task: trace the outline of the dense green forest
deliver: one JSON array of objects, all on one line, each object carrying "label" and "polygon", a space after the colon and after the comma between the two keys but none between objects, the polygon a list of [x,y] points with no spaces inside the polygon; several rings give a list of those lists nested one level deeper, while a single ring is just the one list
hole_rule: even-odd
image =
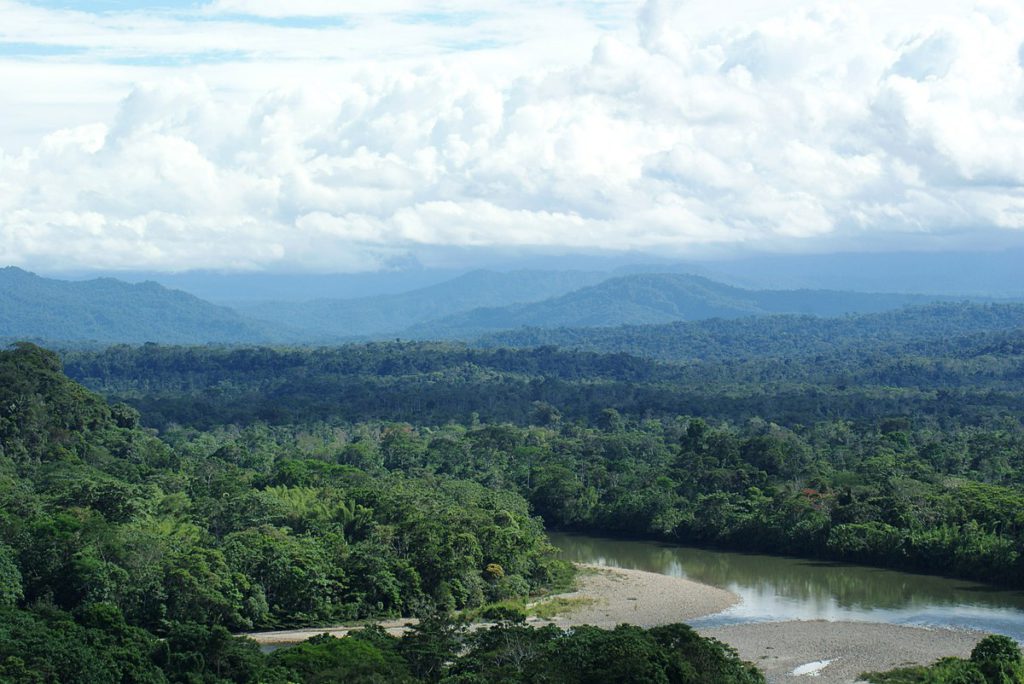
[{"label": "dense green forest", "polygon": [[870,314],[827,317],[782,315],[733,319],[714,319],[653,325],[639,325],[594,328],[523,328],[490,334],[475,341],[475,345],[485,348],[522,348],[555,346],[563,349],[604,353],[625,353],[646,358],[678,362],[735,360],[771,357],[799,357],[855,353],[871,350],[912,353],[924,350],[940,354],[951,339],[1007,332],[1024,328],[1024,304],[1004,304],[938,303]]},{"label": "dense green forest", "polygon": [[621,354],[603,355],[546,348],[481,350],[442,344],[379,344],[315,350],[128,347],[67,355],[68,372],[92,388],[133,405],[172,445],[199,436],[225,440],[251,451],[310,442],[326,446],[340,432],[346,437],[321,454],[326,459],[382,473],[457,477],[520,493],[552,527],[870,563],[1020,586],[1024,568],[1024,426],[1024,339],[1018,331],[932,341],[923,340],[887,349],[866,343],[858,353],[666,364]]},{"label": "dense green forest", "polygon": [[[381,343],[318,349],[130,346],[56,354],[22,343],[0,357],[0,681],[574,681],[623,661],[639,681],[761,681],[731,650],[678,626],[648,630],[529,630],[512,616],[491,630],[471,631],[447,615],[570,585],[573,570],[555,558],[543,527],[857,562],[1024,587],[1024,338],[1012,307],[944,305],[913,313],[919,322],[905,335],[884,332],[886,320],[845,322],[793,354],[807,319],[763,319],[763,331],[748,321],[750,354],[709,351],[684,363],[555,348],[492,349],[440,343]],[[370,629],[349,640],[323,638],[267,656],[231,631],[422,615],[422,626],[399,640]],[[945,672],[984,671],[980,663],[949,661],[928,669],[891,673],[878,681],[944,681]]]},{"label": "dense green forest", "polygon": [[990,316],[992,328],[1012,324],[1021,313],[1015,309],[968,309],[959,323],[949,324],[950,312],[940,308],[927,314],[929,330],[944,326],[951,334],[892,342],[890,338],[861,337],[861,325],[804,354],[790,354],[805,327],[803,319],[794,319],[792,330],[773,317],[747,323],[760,331],[747,337],[774,340],[772,350],[709,352],[710,360],[671,364],[629,355],[561,350],[551,346],[528,349],[479,349],[444,343],[383,343],[318,349],[119,346],[98,352],[68,353],[65,358],[69,375],[107,396],[128,401],[141,410],[147,425],[159,428],[174,422],[201,427],[258,421],[283,424],[323,420],[359,421],[377,419],[400,420],[422,425],[469,421],[475,413],[482,421],[526,424],[538,420],[537,402],[551,406],[564,418],[594,423],[608,407],[635,418],[689,415],[736,421],[760,418],[786,425],[808,425],[824,420],[876,421],[893,416],[909,416],[917,423],[938,426],[980,425],[1021,415],[1024,408],[1024,328],[958,335],[980,317]]},{"label": "dense green forest", "polygon": [[168,427],[164,438],[179,450],[231,453],[244,462],[267,460],[272,453],[302,453],[390,477],[397,473],[476,480],[492,489],[519,491],[551,527],[597,533],[645,537],[729,548],[830,558],[929,572],[940,566],[948,574],[1018,586],[1024,570],[1024,494],[1021,490],[1024,462],[1024,430],[967,428],[948,434],[930,428],[915,430],[899,418],[860,428],[842,420],[794,430],[756,419],[739,426],[686,418],[633,422],[610,410],[595,428],[558,420],[546,426],[466,425],[420,428],[394,423],[365,423],[342,427],[329,425],[225,427],[204,432],[182,427]]},{"label": "dense green forest", "polygon": [[[393,472],[359,456],[367,447],[334,429],[313,434],[257,428],[213,433],[171,432],[165,442],[139,428],[137,411],[124,404],[110,405],[63,375],[57,355],[26,343],[0,353],[0,682],[40,684],[286,682],[635,682],[759,684],[764,677],[721,643],[700,637],[686,626],[557,629],[527,627],[516,612],[503,611],[494,627],[472,630],[452,612],[570,584],[572,567],[554,558],[538,518],[531,517],[524,499],[508,489],[423,471]],[[267,655],[250,639],[232,637],[233,630],[329,623],[388,615],[420,615],[424,619],[399,639],[371,626],[343,640],[324,636]],[[409,427],[393,426],[378,434],[394,455],[411,436]]]},{"label": "dense green forest", "polygon": [[266,654],[250,639],[233,637],[223,626],[208,627],[195,623],[170,623],[163,637],[127,624],[111,603],[93,603],[72,614],[44,605],[25,610],[0,607],[0,682],[16,684],[104,684],[109,683],[258,684],[480,684],[497,681],[512,684],[613,684],[764,684],[764,677],[754,666],[739,660],[732,649],[681,624],[644,629],[623,624],[611,631],[585,626],[566,631],[553,626],[537,628],[512,620],[471,632],[463,622],[444,617],[427,617],[401,637],[390,636],[381,628],[368,626],[341,639],[324,635]]}]

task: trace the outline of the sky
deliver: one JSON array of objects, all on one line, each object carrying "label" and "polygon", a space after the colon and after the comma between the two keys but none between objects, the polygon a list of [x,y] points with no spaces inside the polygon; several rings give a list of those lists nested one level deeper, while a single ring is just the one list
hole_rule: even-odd
[{"label": "sky", "polygon": [[837,2],[791,0],[587,1],[394,0],[0,1],[0,262],[43,271],[208,269],[331,272],[371,271],[483,250],[552,254],[634,252],[671,258],[708,258],[749,253],[988,249],[1024,244],[1024,10],[1018,1],[925,0]]}]

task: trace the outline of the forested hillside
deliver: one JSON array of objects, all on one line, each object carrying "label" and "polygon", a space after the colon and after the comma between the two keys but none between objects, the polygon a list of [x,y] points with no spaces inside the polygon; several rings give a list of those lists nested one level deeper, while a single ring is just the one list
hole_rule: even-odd
[{"label": "forested hillside", "polygon": [[154,341],[169,343],[248,342],[266,341],[274,338],[264,325],[244,318],[233,310],[217,306],[180,291],[170,290],[152,282],[131,285],[111,278],[74,282],[43,278],[18,268],[0,268],[0,339],[33,339],[65,342],[76,341],[109,343]]},{"label": "forested hillside", "polygon": [[[356,468],[303,457],[316,455],[266,442],[258,454],[227,443],[207,451],[210,440],[201,436],[174,449],[136,428],[138,413],[126,405],[111,406],[63,376],[56,356],[29,345],[3,353],[0,405],[4,407],[0,426],[5,472],[4,538],[15,542],[14,554],[25,561],[19,592],[30,602],[46,596],[63,608],[72,609],[92,592],[116,603],[131,622],[157,630],[166,619],[192,619],[239,629],[411,612],[436,598],[451,602],[453,608],[482,603],[486,592],[522,592],[550,581],[560,565],[550,559],[541,526],[527,514],[526,502],[511,492],[494,492],[473,484],[395,475],[370,477]],[[480,573],[489,561],[506,568],[503,583],[487,587]],[[69,513],[70,517],[47,534],[38,534]],[[123,583],[127,572],[146,582]]]},{"label": "forested hillside", "polygon": [[[328,675],[368,681],[465,681],[462,676],[498,677],[499,651],[511,639],[530,644],[531,656],[503,675],[520,682],[544,673],[563,681],[586,681],[585,672],[626,665],[602,662],[604,649],[627,645],[637,653],[629,668],[648,675],[656,668],[690,667],[722,681],[759,682],[761,677],[720,646],[696,636],[685,627],[563,633],[556,629],[535,631],[507,623],[474,636],[445,619],[430,619],[401,641],[371,629],[352,641],[321,640],[267,657],[252,642],[230,638],[227,630],[323,623],[370,616],[425,614],[476,606],[567,582],[570,568],[553,557],[538,519],[530,517],[525,500],[512,490],[420,470],[385,469],[371,459],[352,465],[368,447],[341,429],[310,434],[273,432],[260,428],[212,433],[171,433],[164,442],[137,428],[138,414],[126,405],[110,405],[62,375],[57,356],[32,345],[21,345],[0,356],[0,681],[28,682],[314,682]],[[398,424],[374,433],[397,449],[414,434]],[[561,658],[566,648],[577,649],[582,660]]]}]

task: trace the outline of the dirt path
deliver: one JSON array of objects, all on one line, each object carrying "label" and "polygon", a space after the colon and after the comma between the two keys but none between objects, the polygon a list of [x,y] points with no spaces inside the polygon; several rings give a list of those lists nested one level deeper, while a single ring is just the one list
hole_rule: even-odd
[{"label": "dirt path", "polygon": [[295,644],[321,634],[327,633],[335,637],[343,637],[352,631],[361,629],[364,625],[370,623],[380,625],[390,634],[398,636],[403,633],[408,625],[417,623],[416,618],[405,618],[392,620],[370,621],[363,623],[325,627],[243,633],[238,635],[252,638],[262,646],[279,646]]}]

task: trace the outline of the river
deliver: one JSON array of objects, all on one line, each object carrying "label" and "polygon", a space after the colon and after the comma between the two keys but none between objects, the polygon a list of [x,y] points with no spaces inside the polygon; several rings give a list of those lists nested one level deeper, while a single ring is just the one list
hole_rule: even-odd
[{"label": "river", "polygon": [[823,619],[969,629],[1005,634],[1024,644],[1024,592],[1001,590],[972,582],[838,563],[691,548],[652,542],[618,540],[551,532],[551,540],[565,560],[654,572],[683,577],[726,589],[739,595],[743,601],[727,611],[691,622],[697,628],[769,621]]}]

